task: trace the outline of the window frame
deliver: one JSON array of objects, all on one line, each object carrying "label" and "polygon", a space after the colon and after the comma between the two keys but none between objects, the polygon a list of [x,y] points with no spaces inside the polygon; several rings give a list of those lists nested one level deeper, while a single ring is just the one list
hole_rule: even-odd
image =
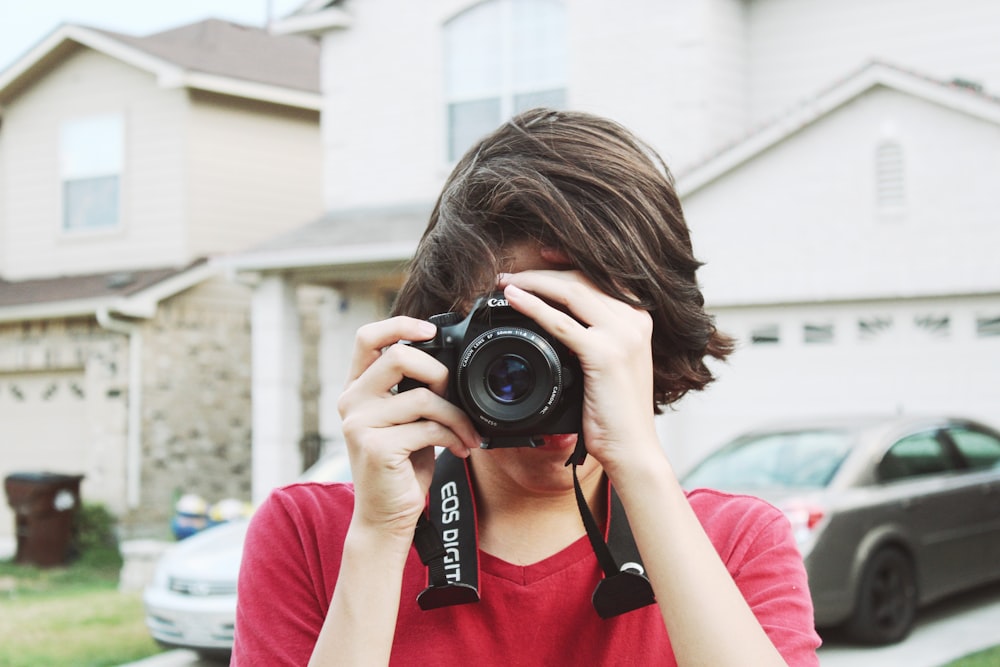
[{"label": "window frame", "polygon": [[[66,237],[102,235],[120,232],[124,228],[123,196],[126,162],[126,115],[119,111],[75,115],[62,120],[59,127],[58,146],[58,171],[59,233]],[[113,183],[113,194],[97,193],[98,205],[113,206],[112,215],[94,215],[94,211],[72,209],[70,187],[91,181],[95,189]],[[111,144],[100,147],[96,160],[79,155],[92,151],[95,136]],[[87,219],[106,217],[111,221],[100,224],[87,224]],[[70,224],[82,217],[84,224]],[[94,196],[85,189],[80,194]]]},{"label": "window frame", "polygon": [[[515,4],[521,2],[537,4],[538,0],[485,0],[471,6],[452,16],[442,24],[442,99],[445,163],[452,164],[456,163],[473,142],[516,114],[538,104],[525,105],[517,103],[520,97],[553,95],[562,98],[556,103],[546,103],[557,108],[564,108],[567,102],[568,82],[568,30],[565,2],[561,0],[544,0],[553,8],[559,8],[559,37],[564,46],[556,65],[558,85],[535,86],[518,82],[515,68],[515,35],[526,26],[516,25]],[[499,80],[496,86],[485,86],[489,91],[478,90],[469,93],[454,89],[451,72],[453,62],[463,60],[463,56],[452,53],[450,45],[451,41],[460,41],[453,32],[461,28],[460,21],[474,12],[483,11],[493,7],[499,16],[499,40],[501,53],[498,66]],[[498,111],[495,120],[462,133],[456,133],[455,112],[460,105],[487,104],[495,101]]]}]

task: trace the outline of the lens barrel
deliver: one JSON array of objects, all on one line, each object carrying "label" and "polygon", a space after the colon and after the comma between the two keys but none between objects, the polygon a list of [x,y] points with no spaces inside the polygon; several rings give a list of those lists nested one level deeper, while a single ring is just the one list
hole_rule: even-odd
[{"label": "lens barrel", "polygon": [[512,326],[491,329],[481,334],[468,345],[461,356],[457,371],[457,389],[463,405],[474,421],[479,420],[495,428],[506,429],[528,428],[546,416],[558,402],[564,390],[562,368],[558,354],[549,341],[538,333],[525,328]]}]

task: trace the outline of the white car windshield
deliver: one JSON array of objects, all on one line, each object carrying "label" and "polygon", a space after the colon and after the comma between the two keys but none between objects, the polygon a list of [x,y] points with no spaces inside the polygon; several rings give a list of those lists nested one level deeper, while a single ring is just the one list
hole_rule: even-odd
[{"label": "white car windshield", "polygon": [[702,487],[722,489],[799,488],[822,488],[828,484],[851,448],[853,437],[847,430],[804,430],[751,435],[735,440],[711,455],[683,479],[687,488]]}]

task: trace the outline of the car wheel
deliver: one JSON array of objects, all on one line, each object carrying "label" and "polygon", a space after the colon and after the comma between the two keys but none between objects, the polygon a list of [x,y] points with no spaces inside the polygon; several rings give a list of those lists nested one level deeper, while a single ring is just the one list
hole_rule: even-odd
[{"label": "car wheel", "polygon": [[914,567],[909,557],[898,548],[886,547],[877,551],[866,563],[860,583],[855,610],[845,627],[848,637],[863,644],[878,645],[897,643],[907,636],[914,623],[917,607],[917,594]]}]

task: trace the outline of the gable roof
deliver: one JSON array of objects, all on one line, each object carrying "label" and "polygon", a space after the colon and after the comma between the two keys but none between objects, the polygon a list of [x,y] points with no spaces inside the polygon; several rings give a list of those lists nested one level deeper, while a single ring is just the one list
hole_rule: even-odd
[{"label": "gable roof", "polygon": [[110,272],[18,281],[0,280],[0,322],[23,321],[67,317],[93,316],[102,311],[119,313],[130,317],[147,318],[154,315],[159,302],[191,287],[219,273],[219,269],[201,258],[183,267],[166,267],[142,270]]},{"label": "gable roof", "polygon": [[321,103],[319,76],[319,44],[314,38],[297,35],[279,35],[214,18],[145,36],[134,36],[85,26],[66,24],[56,29],[0,75],[0,101],[7,101],[32,82],[35,75],[79,46],[92,49],[153,74],[162,87],[186,87],[318,111]]},{"label": "gable roof", "polygon": [[941,81],[880,61],[873,61],[773,122],[754,131],[677,176],[677,191],[682,196],[690,195],[857,98],[876,87],[885,87],[1000,125],[1000,98],[986,94],[976,87],[960,81]]}]

